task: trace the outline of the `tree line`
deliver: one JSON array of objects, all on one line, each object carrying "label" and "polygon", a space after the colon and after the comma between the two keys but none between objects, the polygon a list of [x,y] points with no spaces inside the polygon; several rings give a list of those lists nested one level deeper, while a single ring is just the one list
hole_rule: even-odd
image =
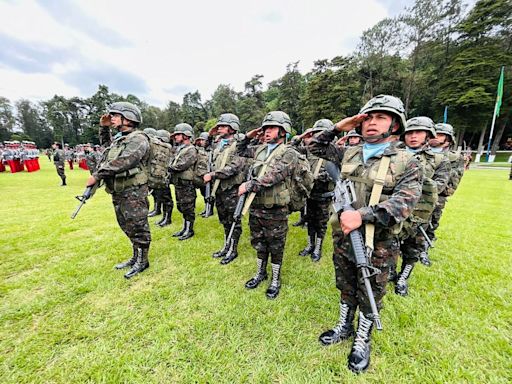
[{"label": "tree line", "polygon": [[474,148],[478,145],[482,145],[490,128],[496,97],[496,90],[501,67],[505,66],[505,90],[500,114],[497,120],[493,142],[493,152],[512,130],[510,123],[512,71],[512,0],[479,0],[470,8],[461,0],[418,0],[396,17],[384,19],[363,33],[353,54],[315,61],[313,69],[304,75],[298,69],[298,62],[289,63],[282,77],[264,84],[263,75],[257,74],[246,82],[242,91],[236,91],[230,84],[220,84],[210,98],[203,101],[199,91],[185,93],[181,104],[170,100],[165,108],[159,108],[148,104],[134,95],[119,95],[110,91],[106,85],[99,85],[97,92],[89,98],[55,96],[51,99],[37,103],[22,99],[13,103],[0,96],[0,140],[17,139],[31,139],[41,147],[49,147],[53,141],[64,141],[72,145],[85,142],[97,143],[97,123],[109,104],[115,101],[131,101],[141,108],[145,126],[170,130],[179,122],[188,122],[199,132],[208,130],[220,114],[229,111],[238,115],[242,123],[242,132],[257,127],[266,113],[271,110],[284,110],[290,115],[296,132],[300,133],[321,118],[336,120],[356,113],[369,98],[382,93],[395,95],[403,99],[409,117],[425,115],[440,123],[447,106],[448,120],[456,129],[460,144],[463,140]]}]

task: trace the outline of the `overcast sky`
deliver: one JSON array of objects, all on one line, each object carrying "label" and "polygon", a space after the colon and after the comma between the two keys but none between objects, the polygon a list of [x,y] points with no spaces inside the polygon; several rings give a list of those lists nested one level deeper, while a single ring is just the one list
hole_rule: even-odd
[{"label": "overcast sky", "polygon": [[361,33],[382,19],[399,13],[411,0],[257,0],[203,0],[160,1],[102,0],[73,1],[55,0],[0,0],[0,95],[14,101],[21,98],[27,98],[35,101],[48,99],[55,95],[88,97],[96,91],[98,84],[106,84],[111,91],[125,95],[131,93],[153,105],[164,107],[170,99],[180,103],[184,94],[198,89],[205,101],[219,84],[229,84],[239,91],[243,90],[244,83],[256,74],[263,74],[265,84],[282,76],[288,63],[300,61],[299,69],[304,73],[311,69],[315,60],[351,53],[356,47]]}]

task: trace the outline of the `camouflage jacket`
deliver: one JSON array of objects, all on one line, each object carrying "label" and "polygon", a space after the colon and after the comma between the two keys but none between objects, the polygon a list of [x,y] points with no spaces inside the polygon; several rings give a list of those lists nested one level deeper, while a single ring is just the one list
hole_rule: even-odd
[{"label": "camouflage jacket", "polygon": [[65,155],[64,150],[60,149],[58,149],[53,152],[53,161],[55,165],[64,165],[65,159]]},{"label": "camouflage jacket", "polygon": [[[239,185],[245,181],[248,165],[250,162],[248,158],[236,155],[236,141],[233,139],[223,146],[222,147],[220,141],[216,146],[213,153],[213,157],[214,179],[218,179],[221,180],[219,187],[223,190],[230,188],[236,185]],[[227,156],[225,164],[221,169],[223,157]]]},{"label": "camouflage jacket", "polygon": [[453,195],[459,184],[464,172],[464,156],[452,150],[447,150],[445,153],[450,163],[451,170],[450,171],[450,179],[447,186],[446,190],[440,195],[444,196],[449,196]]},{"label": "camouflage jacket", "polygon": [[[130,170],[137,168],[146,168],[149,155],[149,142],[146,136],[140,132],[140,134],[131,134],[138,131],[131,131],[123,133],[115,139],[105,151],[103,158],[103,162],[97,168],[93,175],[97,180],[113,178]],[[109,127],[103,127],[100,131],[101,138],[109,137],[109,141],[101,141],[104,143],[110,143],[111,136]],[[124,148],[117,158],[108,161],[109,152],[119,150],[123,145]]]},{"label": "camouflage jacket", "polygon": [[[353,205],[360,213],[364,223],[374,223],[376,228],[375,239],[381,239],[388,238],[390,232],[395,235],[400,232],[398,224],[403,222],[412,212],[421,195],[423,179],[422,167],[419,159],[402,148],[399,142],[391,142],[381,155],[368,159],[365,164],[363,160],[363,146],[348,147],[342,150],[333,144],[334,132],[329,129],[318,134],[308,146],[313,154],[341,165],[341,171],[342,177],[353,181],[355,186],[358,201]],[[380,161],[383,156],[389,156],[391,161],[386,174],[383,190],[378,205],[368,206],[369,198]],[[341,161],[336,161],[343,152]]]},{"label": "camouflage jacket", "polygon": [[[247,188],[248,192],[253,192],[257,193],[265,189],[270,188],[279,184],[283,184],[286,178],[291,176],[293,168],[292,165],[297,161],[297,155],[294,149],[290,148],[284,152],[279,161],[272,162],[268,167],[264,175],[257,177],[258,169],[254,169],[253,173],[254,177],[248,182]],[[251,139],[245,138],[237,143],[236,152],[238,156],[250,158],[255,158],[257,151],[262,146],[250,146]],[[261,144],[265,146],[268,144]],[[278,148],[276,147],[274,151]]]},{"label": "camouflage jacket", "polygon": [[177,147],[176,153],[173,157],[170,164],[169,169],[171,172],[171,178],[173,183],[176,183],[178,179],[180,179],[188,181],[192,181],[194,176],[194,166],[197,160],[197,149],[191,144],[187,145],[182,145]]}]

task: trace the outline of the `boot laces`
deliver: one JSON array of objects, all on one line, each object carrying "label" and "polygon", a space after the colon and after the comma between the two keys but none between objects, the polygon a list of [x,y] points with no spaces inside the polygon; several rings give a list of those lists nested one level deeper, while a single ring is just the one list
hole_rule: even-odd
[{"label": "boot laces", "polygon": [[255,274],[253,278],[254,280],[258,280],[262,278],[263,277],[265,272],[263,269],[263,260],[259,258],[257,258],[257,273]]},{"label": "boot laces", "polygon": [[371,330],[372,322],[371,320],[366,318],[362,313],[360,313],[358,329],[354,341],[353,350],[363,353],[365,350],[368,337]]},{"label": "boot laces", "polygon": [[333,328],[333,331],[338,334],[342,331],[345,324],[346,323],[350,307],[345,303],[341,303],[343,304],[340,304],[340,315],[338,324]]},{"label": "boot laces", "polygon": [[413,267],[412,265],[408,264],[404,267],[404,268],[397,281],[397,285],[405,285],[411,271],[412,271]]},{"label": "boot laces", "polygon": [[273,264],[271,265],[272,269],[272,280],[271,285],[277,287],[279,283],[279,273],[281,266],[282,265],[277,264]]}]

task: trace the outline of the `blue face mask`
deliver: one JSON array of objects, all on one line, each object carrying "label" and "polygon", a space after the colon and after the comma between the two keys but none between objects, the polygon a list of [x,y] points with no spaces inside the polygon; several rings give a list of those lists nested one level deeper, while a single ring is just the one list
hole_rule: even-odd
[{"label": "blue face mask", "polygon": [[441,153],[443,152],[443,148],[441,147],[431,147],[431,151],[435,153]]},{"label": "blue face mask", "polygon": [[220,143],[220,147],[221,149],[229,143],[229,139],[221,139]]},{"label": "blue face mask", "polygon": [[421,148],[415,149],[409,147],[406,147],[407,151],[411,153],[416,153],[421,150],[419,149]]},{"label": "blue face mask", "polygon": [[363,159],[365,163],[366,163],[369,158],[375,157],[382,154],[385,150],[387,148],[388,148],[391,143],[392,142],[383,142],[385,143],[373,144],[369,143],[365,143],[363,146]]}]

